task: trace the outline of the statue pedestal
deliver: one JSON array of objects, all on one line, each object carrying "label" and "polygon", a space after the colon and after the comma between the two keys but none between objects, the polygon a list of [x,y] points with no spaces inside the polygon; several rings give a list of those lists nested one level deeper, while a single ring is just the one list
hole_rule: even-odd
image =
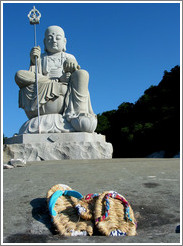
[{"label": "statue pedestal", "polygon": [[15,136],[11,138],[6,139],[6,147],[10,152],[14,159],[23,159],[27,161],[55,160],[72,159],[108,159],[112,158],[113,147],[111,143],[107,143],[104,135],[99,134],[95,133],[76,132],[68,133],[57,133],[35,134],[24,134]]}]

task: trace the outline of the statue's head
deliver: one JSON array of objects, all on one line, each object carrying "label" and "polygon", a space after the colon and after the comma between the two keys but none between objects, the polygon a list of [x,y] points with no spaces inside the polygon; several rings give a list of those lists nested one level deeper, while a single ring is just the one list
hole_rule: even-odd
[{"label": "statue's head", "polygon": [[52,53],[58,53],[56,52],[66,51],[66,40],[64,32],[62,28],[58,26],[50,26],[46,29],[45,34],[44,43],[45,47],[45,51]]}]

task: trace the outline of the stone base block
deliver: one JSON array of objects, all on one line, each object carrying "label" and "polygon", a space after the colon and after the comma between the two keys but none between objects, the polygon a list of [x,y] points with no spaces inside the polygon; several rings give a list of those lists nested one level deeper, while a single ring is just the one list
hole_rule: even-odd
[{"label": "stone base block", "polygon": [[113,148],[111,143],[107,143],[104,135],[93,133],[76,132],[72,133],[62,133],[32,134],[28,134],[18,135],[11,138],[6,139],[5,147],[14,159],[23,159],[26,161],[56,160],[71,159],[108,159],[112,158]]}]

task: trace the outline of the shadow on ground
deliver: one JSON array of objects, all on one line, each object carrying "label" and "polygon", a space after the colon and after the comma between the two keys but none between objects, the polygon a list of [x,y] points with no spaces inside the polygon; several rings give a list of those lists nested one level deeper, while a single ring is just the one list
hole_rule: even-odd
[{"label": "shadow on ground", "polygon": [[[180,223],[180,161],[175,159],[159,159],[155,160],[143,159],[114,159],[110,160],[73,161],[46,163],[31,163],[24,168],[16,168],[9,170],[3,170],[3,211],[4,215],[3,222],[4,243],[79,243],[153,243],[180,243],[180,234],[176,228]],[[46,191],[61,180],[64,183],[69,184],[72,182],[73,187],[85,194],[94,190],[108,190],[109,184],[113,184],[114,190],[119,187],[118,192],[124,195],[131,205],[135,213],[138,223],[137,231],[138,235],[133,237],[109,237],[101,236],[95,231],[92,237],[66,237],[58,235],[50,217],[45,196]],[[113,175],[108,175],[110,171]],[[44,178],[49,175],[49,179]]]}]

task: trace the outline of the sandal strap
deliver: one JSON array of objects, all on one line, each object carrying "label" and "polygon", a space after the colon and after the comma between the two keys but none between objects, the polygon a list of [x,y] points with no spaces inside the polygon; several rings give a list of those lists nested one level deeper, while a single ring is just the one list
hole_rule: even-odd
[{"label": "sandal strap", "polygon": [[56,203],[58,198],[62,196],[62,195],[67,196],[69,196],[74,197],[78,199],[82,199],[83,197],[79,192],[72,190],[57,190],[57,191],[53,193],[49,201],[49,209],[50,213],[52,216],[56,216],[57,214],[55,210],[54,209]]},{"label": "sandal strap", "polygon": [[129,214],[130,207],[128,202],[123,196],[118,193],[114,191],[112,191],[108,193],[104,196],[105,211],[104,215],[100,217],[99,217],[94,221],[97,223],[104,220],[109,216],[109,212],[110,206],[109,197],[120,200],[123,205],[124,205],[125,211],[125,219],[131,221],[132,223],[132,219],[130,217],[130,212]]},{"label": "sandal strap", "polygon": [[99,195],[99,193],[89,193],[91,194],[87,194],[85,197],[85,200],[89,201],[90,200],[94,198],[94,197],[98,197]]}]

